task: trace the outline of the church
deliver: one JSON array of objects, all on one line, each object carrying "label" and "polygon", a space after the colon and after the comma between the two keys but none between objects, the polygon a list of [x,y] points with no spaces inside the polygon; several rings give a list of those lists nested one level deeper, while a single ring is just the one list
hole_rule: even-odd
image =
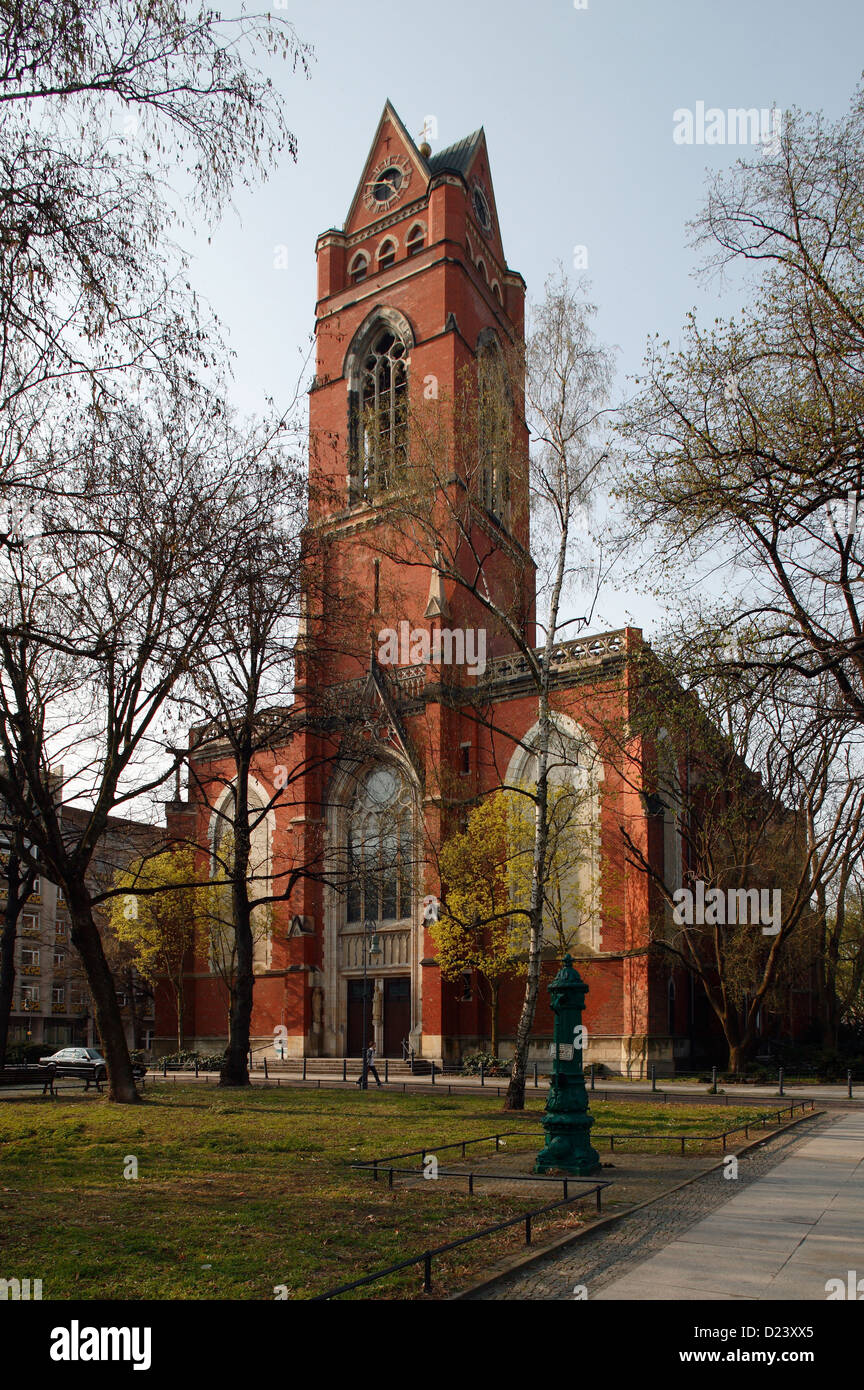
[{"label": "church", "polygon": [[[259,807],[254,849],[260,869],[277,883],[288,862],[323,866],[297,882],[289,902],[276,902],[256,950],[252,1051],[258,1056],[357,1058],[367,1036],[381,1058],[415,1057],[449,1066],[489,1046],[489,1000],[474,970],[444,978],[432,930],[441,886],[436,856],[442,841],[488,793],[530,776],[538,713],[537,691],[511,633],[490,626],[469,587],[449,582],[426,551],[390,559],[380,502],[398,474],[411,403],[427,400],[455,413],[461,377],[524,338],[525,282],[507,263],[483,129],[436,153],[412,138],[389,102],[384,109],[344,224],[318,236],[317,359],[310,399],[310,527],[328,538],[328,573],[351,598],[310,606],[297,665],[295,707],[325,695],[334,710],[354,711],[352,731],[300,721],[286,746],[255,760],[252,785]],[[553,733],[589,818],[577,865],[583,911],[568,944],[588,987],[586,1060],[630,1076],[670,1073],[706,1031],[708,1009],[686,973],[647,949],[652,914],[665,910],[647,876],[626,860],[621,824],[669,882],[681,883],[680,842],[672,815],[651,814],[639,780],[643,748],[622,748],[608,743],[609,724],[627,725],[630,656],[641,645],[641,632],[629,629],[563,641],[555,652]],[[441,488],[458,495],[472,555],[482,551],[483,582],[534,644],[535,581],[526,468],[507,469],[489,451],[469,483],[456,466]],[[226,988],[206,956],[192,963],[186,982],[187,1046],[208,1054],[223,1049],[227,1032]],[[208,847],[215,832],[208,776],[218,785],[219,751],[203,743],[193,749],[195,795],[168,805],[168,830]],[[499,1009],[500,1055],[511,1053],[525,984],[522,974],[503,981]],[[548,1061],[552,1026],[545,983],[558,968],[561,953],[549,946],[530,1056]],[[176,1033],[171,1001],[159,993],[156,1043],[167,1052]],[[446,532],[454,509],[440,512],[440,546],[456,554],[461,543]],[[514,448],[526,461],[529,440],[522,420]]]}]

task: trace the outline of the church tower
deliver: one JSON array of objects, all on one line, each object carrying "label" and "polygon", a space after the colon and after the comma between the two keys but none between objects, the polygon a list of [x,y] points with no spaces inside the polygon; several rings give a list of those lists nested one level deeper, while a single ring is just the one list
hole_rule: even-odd
[{"label": "church tower", "polygon": [[[412,139],[390,102],[386,103],[343,227],[324,232],[317,240],[316,374],[310,397],[310,532],[324,543],[318,590],[310,583],[297,700],[328,690],[346,710],[362,689],[371,735],[367,758],[311,731],[297,740],[305,768],[302,817],[295,818],[299,859],[312,863],[319,848],[331,867],[342,855],[344,890],[311,881],[298,888],[299,918],[310,925],[303,952],[321,988],[320,1029],[304,1044],[328,1055],[357,1054],[372,1035],[382,1055],[398,1055],[404,1041],[425,1057],[442,1055],[445,995],[429,930],[428,901],[439,890],[427,850],[449,832],[447,804],[475,796],[482,780],[479,743],[467,701],[454,698],[453,688],[474,683],[467,667],[424,658],[403,640],[386,668],[376,643],[382,631],[432,641],[483,636],[486,662],[513,651],[513,639],[472,592],[472,584],[533,638],[535,570],[529,552],[527,450],[519,361],[524,332],[524,280],[506,264],[483,129],[437,153]],[[413,543],[411,529],[393,535],[393,496],[404,486],[410,512],[416,460],[425,451],[432,460],[428,505],[435,537]],[[480,417],[482,384],[497,373],[509,400],[506,450],[489,446]],[[380,952],[371,982],[363,969],[367,924],[374,921]]]},{"label": "church tower", "polygon": [[[435,572],[434,553],[391,559],[396,550],[382,530],[382,499],[399,481],[400,471],[425,452],[435,456],[431,474],[471,497],[472,540],[459,556],[459,536],[449,530],[457,512],[464,517],[467,498],[447,499],[441,513],[442,549],[478,584],[526,629],[533,621],[534,570],[530,557],[526,464],[528,446],[517,374],[524,329],[524,280],[506,266],[483,129],[434,155],[427,143],[416,145],[389,101],[385,106],[343,228],[326,230],[317,241],[316,375],[310,399],[312,520],[327,536],[330,601],[322,614],[323,625],[332,636],[336,609],[349,602],[357,631],[333,677],[355,675],[367,664],[370,634],[406,623],[413,632],[438,617],[467,628],[490,627],[488,614],[458,582],[444,580]],[[506,368],[516,425],[508,440],[509,458],[470,456],[469,444],[447,464],[446,453],[465,443],[468,382],[477,381],[480,365],[497,363]],[[492,654],[512,649],[512,641],[489,631]]]}]

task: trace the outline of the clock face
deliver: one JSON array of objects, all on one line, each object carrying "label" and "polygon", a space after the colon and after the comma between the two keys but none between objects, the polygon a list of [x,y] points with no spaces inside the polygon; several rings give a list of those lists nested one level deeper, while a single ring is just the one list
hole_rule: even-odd
[{"label": "clock face", "polygon": [[385,212],[397,202],[409,184],[411,175],[411,167],[407,158],[400,156],[384,160],[374,169],[365,189],[364,198],[367,208],[374,212]]},{"label": "clock face", "polygon": [[481,185],[477,182],[472,189],[472,205],[475,216],[483,232],[488,235],[492,232],[492,218],[488,200]]}]

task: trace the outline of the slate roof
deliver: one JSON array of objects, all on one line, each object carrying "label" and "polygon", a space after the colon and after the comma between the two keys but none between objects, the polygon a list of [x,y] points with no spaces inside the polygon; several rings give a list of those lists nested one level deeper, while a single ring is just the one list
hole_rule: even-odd
[{"label": "slate roof", "polygon": [[483,133],[482,128],[443,150],[430,155],[426,161],[431,175],[444,171],[456,172],[464,176],[480,141]]}]

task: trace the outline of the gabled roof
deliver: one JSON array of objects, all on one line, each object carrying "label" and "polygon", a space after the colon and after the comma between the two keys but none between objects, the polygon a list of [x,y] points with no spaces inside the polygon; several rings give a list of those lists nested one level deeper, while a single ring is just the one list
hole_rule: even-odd
[{"label": "gabled roof", "polygon": [[355,220],[355,215],[360,205],[363,187],[373,164],[384,123],[390,121],[409,159],[414,165],[421,178],[428,182],[434,175],[444,172],[454,172],[467,179],[468,171],[477,152],[485,137],[483,127],[443,150],[425,157],[388,98],[386,102],[364,165],[364,171],[351,203],[344,225],[346,231]]},{"label": "gabled roof", "polygon": [[431,175],[445,171],[458,173],[465,176],[473,158],[483,138],[484,132],[482,127],[479,129],[443,150],[433,154],[426,161]]}]

